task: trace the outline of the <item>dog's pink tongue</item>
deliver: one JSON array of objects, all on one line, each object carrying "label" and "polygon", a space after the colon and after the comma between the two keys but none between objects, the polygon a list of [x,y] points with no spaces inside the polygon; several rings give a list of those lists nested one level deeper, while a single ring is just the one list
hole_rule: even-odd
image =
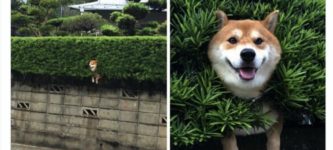
[{"label": "dog's pink tongue", "polygon": [[254,68],[241,68],[239,71],[240,76],[241,78],[246,80],[250,80],[254,78],[256,73]]}]

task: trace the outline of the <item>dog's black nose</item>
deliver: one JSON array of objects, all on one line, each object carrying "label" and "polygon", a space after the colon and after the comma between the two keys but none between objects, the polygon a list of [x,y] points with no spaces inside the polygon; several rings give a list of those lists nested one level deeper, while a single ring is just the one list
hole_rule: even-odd
[{"label": "dog's black nose", "polygon": [[240,54],[241,58],[246,62],[250,62],[254,60],[256,54],[254,50],[253,49],[245,48],[247,49],[243,49]]}]

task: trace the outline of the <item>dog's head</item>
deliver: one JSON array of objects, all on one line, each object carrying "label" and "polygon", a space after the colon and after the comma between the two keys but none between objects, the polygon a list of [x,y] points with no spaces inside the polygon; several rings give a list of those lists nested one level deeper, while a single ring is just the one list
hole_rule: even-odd
[{"label": "dog's head", "polygon": [[97,60],[93,59],[89,61],[89,67],[92,72],[95,72],[97,68]]},{"label": "dog's head", "polygon": [[229,20],[224,12],[220,11],[217,11],[217,16],[220,21],[220,28],[217,34],[213,38],[210,43],[208,55],[213,67],[217,72],[219,76],[223,81],[228,89],[232,91],[237,96],[247,98],[258,96],[261,90],[270,77],[280,59],[281,51],[280,45],[278,39],[274,36],[274,32],[278,18],[278,11],[275,11],[270,14],[262,21],[252,20]]}]

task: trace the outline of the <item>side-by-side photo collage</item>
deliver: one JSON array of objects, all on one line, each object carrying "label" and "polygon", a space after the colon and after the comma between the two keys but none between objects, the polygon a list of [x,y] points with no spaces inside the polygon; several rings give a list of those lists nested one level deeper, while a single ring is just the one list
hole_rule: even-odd
[{"label": "side-by-side photo collage", "polygon": [[9,149],[14,150],[323,150],[327,149],[326,108],[328,99],[326,89],[326,65],[327,33],[328,1],[322,0],[121,0],[12,0],[0,5],[8,9],[10,24],[8,31],[10,45],[8,58],[10,69],[1,71],[9,73],[9,92],[3,92],[9,95],[8,104],[0,107],[10,108],[7,118],[0,118],[7,120],[8,130],[5,136],[9,139]]}]

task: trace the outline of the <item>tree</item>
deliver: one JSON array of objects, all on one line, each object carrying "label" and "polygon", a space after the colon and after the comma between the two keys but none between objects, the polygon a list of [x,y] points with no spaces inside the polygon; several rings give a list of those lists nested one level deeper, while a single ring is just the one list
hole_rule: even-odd
[{"label": "tree", "polygon": [[[31,23],[32,18],[30,16],[23,14],[20,12],[16,11],[12,11],[11,14],[11,33],[12,35],[16,35],[17,34],[17,30],[21,27],[25,27],[30,23]],[[26,31],[25,33],[27,33]]]},{"label": "tree", "polygon": [[118,17],[123,15],[123,13],[118,11],[115,11],[110,14],[110,19],[112,22],[116,22],[116,21]]},{"label": "tree", "polygon": [[120,35],[120,31],[118,27],[111,25],[106,24],[102,26],[101,27],[101,31],[103,35],[112,36]]},{"label": "tree", "polygon": [[46,24],[47,24],[51,25],[55,27],[59,27],[63,24],[64,18],[56,18],[48,20]]},{"label": "tree", "polygon": [[135,33],[135,27],[136,21],[134,17],[130,15],[126,14],[123,15],[118,17],[116,21],[119,28],[125,30],[125,34],[128,35],[134,35]]},{"label": "tree", "polygon": [[145,5],[141,3],[130,3],[126,6],[125,6],[123,10],[125,14],[128,14],[134,16],[136,20],[139,20],[145,18],[149,11],[149,8]]},{"label": "tree", "polygon": [[99,14],[93,13],[84,13],[81,15],[74,16],[68,17],[63,19],[63,22],[61,28],[66,31],[73,32],[71,33],[83,31],[87,32],[90,31],[97,29],[99,29],[102,24],[106,23],[106,22]]},{"label": "tree", "polygon": [[[48,33],[44,31],[46,30],[44,29],[52,29],[44,25],[47,23],[48,19],[55,17],[55,9],[59,7],[61,4],[59,0],[28,0],[27,4],[21,3],[16,3],[14,9],[12,9],[12,17],[15,18],[12,22],[13,23],[12,30],[12,34],[16,36],[16,32],[19,28],[23,27],[25,28],[21,30],[21,34],[23,30],[25,34],[32,33],[33,34],[29,36],[41,36],[43,35],[41,31],[39,30],[42,26],[43,28],[43,33]],[[21,20],[26,20],[26,18],[29,18],[29,23],[24,25],[21,23],[18,23],[23,21]],[[29,29],[30,27],[31,32],[26,32],[28,27]],[[17,19],[19,15],[20,16],[24,17],[21,19]],[[19,12],[20,14],[16,13]]]},{"label": "tree", "polygon": [[159,34],[166,35],[167,33],[167,26],[166,22],[162,22],[164,23],[159,24],[157,28],[158,29],[156,29]]},{"label": "tree", "polygon": [[21,5],[22,2],[19,0],[11,0],[11,9],[14,10],[18,10],[20,5]]}]

